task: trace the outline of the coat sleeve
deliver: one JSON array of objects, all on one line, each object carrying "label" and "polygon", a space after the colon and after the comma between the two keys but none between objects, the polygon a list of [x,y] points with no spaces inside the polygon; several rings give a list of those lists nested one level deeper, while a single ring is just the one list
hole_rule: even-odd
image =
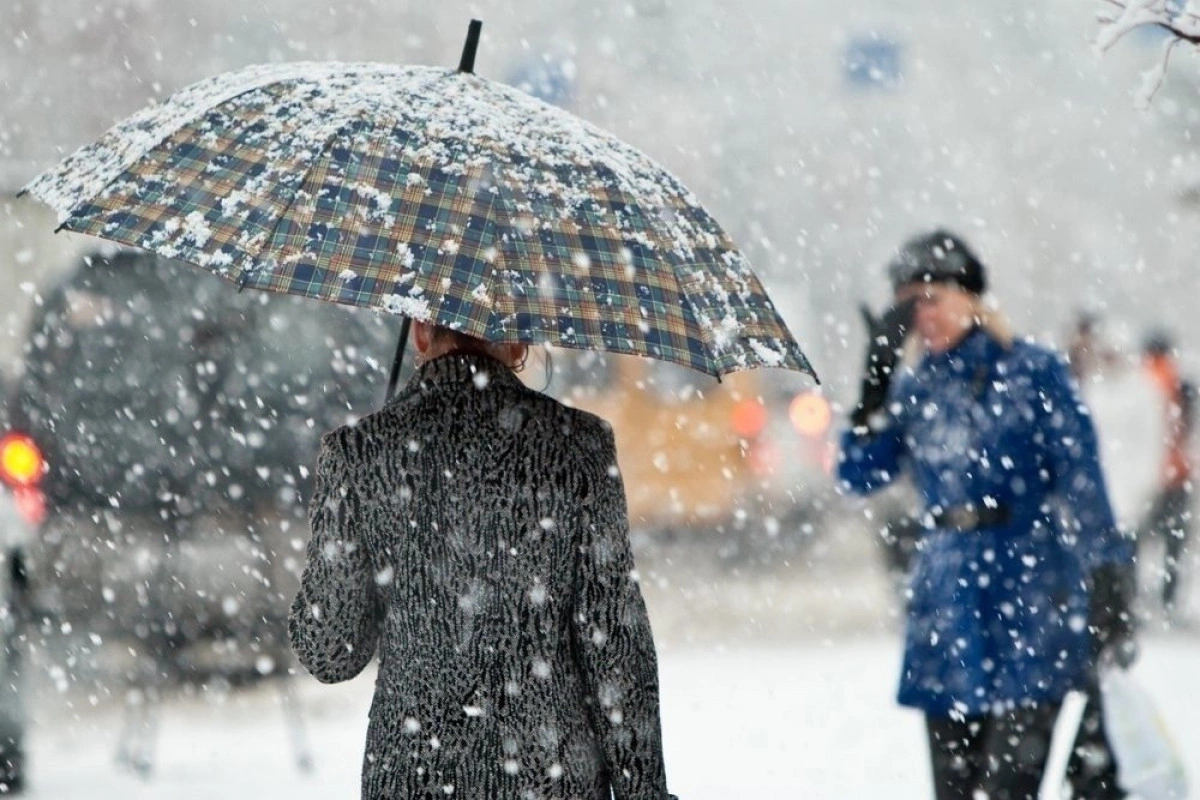
[{"label": "coat sleeve", "polygon": [[602,747],[616,800],[662,800],[667,797],[659,712],[659,691],[656,655],[648,617],[635,572],[628,533],[626,502],[610,429],[599,431],[586,446],[588,484],[583,497],[582,538],[579,542],[573,613],[574,650],[581,667],[593,724]]},{"label": "coat sleeve", "polygon": [[861,436],[849,430],[843,433],[838,465],[839,485],[847,491],[862,495],[869,494],[888,485],[898,476],[901,466],[900,462],[904,451],[902,438],[897,427],[893,426],[884,430]]},{"label": "coat sleeve", "polygon": [[309,509],[311,535],[300,589],[292,604],[289,619],[289,633],[292,646],[301,664],[320,681],[330,683],[347,680],[360,673],[375,653],[380,623],[370,559],[361,539],[360,498],[346,462],[346,444],[338,431],[324,437],[316,471],[314,492]]},{"label": "coat sleeve", "polygon": [[1120,531],[1113,514],[1100,461],[1099,446],[1093,421],[1064,363],[1058,358],[1049,356],[1042,374],[1040,397],[1045,414],[1039,435],[1049,458],[1056,494],[1063,500],[1070,515],[1078,550],[1088,570],[1110,563],[1129,564],[1133,557],[1133,542]]},{"label": "coat sleeve", "polygon": [[[842,434],[838,465],[839,485],[843,490],[862,495],[869,494],[888,485],[899,476],[906,451],[904,440],[904,423],[901,415],[888,411],[884,417],[884,422],[882,426],[865,434],[857,433],[853,430],[847,430]],[[903,408],[904,403],[898,403],[898,399],[907,395],[909,391],[903,378],[899,377],[893,382],[889,396],[888,409]]]}]

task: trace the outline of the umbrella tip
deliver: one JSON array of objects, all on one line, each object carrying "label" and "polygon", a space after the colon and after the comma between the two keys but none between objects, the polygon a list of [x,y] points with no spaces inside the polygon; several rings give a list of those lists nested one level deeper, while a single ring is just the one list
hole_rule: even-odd
[{"label": "umbrella tip", "polygon": [[468,73],[473,73],[475,58],[481,31],[482,23],[479,19],[472,19],[469,24],[466,42],[465,42],[459,66],[457,71]]}]

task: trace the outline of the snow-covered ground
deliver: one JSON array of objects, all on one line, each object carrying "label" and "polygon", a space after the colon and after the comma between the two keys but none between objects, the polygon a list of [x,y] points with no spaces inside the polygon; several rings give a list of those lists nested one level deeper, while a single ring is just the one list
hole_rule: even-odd
[{"label": "snow-covered ground", "polygon": [[[901,650],[896,596],[871,537],[850,526],[832,531],[798,559],[777,559],[773,567],[713,563],[674,551],[640,561],[645,594],[659,646],[665,747],[670,788],[684,800],[888,798],[914,800],[930,797],[922,719],[892,701]],[[78,686],[59,692],[51,680],[31,703],[31,797],[59,800],[258,798],[355,798],[373,678],[368,673],[344,685],[324,686],[305,676],[294,679],[316,765],[310,774],[299,771],[276,683],[223,694],[205,693],[169,698],[162,708],[153,774],[145,780],[116,765],[114,758],[122,725],[121,707],[115,699],[90,700]],[[1200,777],[1200,629],[1167,633],[1151,621],[1134,674],[1155,699],[1197,782]],[[1190,592],[1189,615],[1200,620],[1200,591]],[[1200,565],[1192,564],[1188,574],[1200,575]]]},{"label": "snow-covered ground", "polygon": [[[665,647],[662,656],[663,721],[670,783],[683,800],[736,800],[740,798],[926,798],[930,795],[920,717],[891,703],[900,646],[893,635],[876,634],[757,647]],[[346,684],[329,687],[304,678],[297,681],[315,754],[315,769],[307,775],[296,769],[277,691],[270,685],[229,695],[223,704],[202,697],[174,698],[164,707],[158,739],[157,770],[146,780],[116,767],[113,757],[121,720],[118,708],[108,705],[71,711],[52,697],[42,698],[32,745],[33,798],[71,799],[144,798],[354,798],[372,684],[368,674]],[[1200,765],[1200,692],[1196,687],[1200,638],[1181,633],[1148,638],[1135,674],[1152,693],[1189,764]]]}]

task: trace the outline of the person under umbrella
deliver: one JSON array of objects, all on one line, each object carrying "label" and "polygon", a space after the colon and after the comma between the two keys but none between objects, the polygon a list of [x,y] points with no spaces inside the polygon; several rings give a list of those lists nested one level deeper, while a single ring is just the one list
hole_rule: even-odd
[{"label": "person under umbrella", "polygon": [[362,797],[605,798],[667,800],[655,649],[632,558],[623,492],[611,429],[599,419],[525,387],[516,375],[528,354],[526,345],[491,343],[417,321],[413,339],[422,363],[417,373],[381,410],[324,436],[316,476],[307,564],[289,619],[292,644],[302,664],[322,682],[344,681],[357,675],[379,651],[380,659],[362,773]]},{"label": "person under umbrella", "polygon": [[[879,320],[873,320],[862,394],[842,443],[839,477],[846,490],[866,494],[881,488],[903,473],[910,474],[922,502],[924,531],[911,578],[899,703],[924,711],[937,800],[1032,800],[1037,797],[1059,708],[1070,689],[1093,689],[1076,754],[1069,771],[1076,797],[1123,798],[1102,726],[1095,672],[1101,660],[1127,665],[1133,656],[1130,605],[1133,593],[1132,542],[1118,531],[1109,504],[1092,425],[1062,359],[1047,349],[1013,338],[984,300],[985,268],[960,237],[940,230],[912,238],[902,246],[888,268],[896,302]],[[901,367],[898,354],[910,330],[925,352],[914,366]]]},{"label": "person under umbrella", "polygon": [[[481,23],[473,20],[458,70],[375,64],[302,63],[254,66],[202,81],[127,119],[27,185],[25,190],[58,211],[60,226],[189,262],[245,288],[306,297],[403,316],[402,344],[409,324],[451,331],[460,349],[485,350],[507,367],[530,344],[639,355],[683,365],[714,376],[765,366],[816,374],[740,249],[683,183],[644,154],[568,113],[473,73]],[[306,659],[320,673],[336,655],[332,676],[364,667],[362,651],[384,641],[379,720],[420,695],[464,717],[401,716],[401,731],[419,750],[368,752],[363,787],[386,792],[392,781],[436,781],[435,767],[459,776],[437,791],[480,785],[473,796],[507,796],[511,770],[548,797],[604,796],[607,781],[620,799],[663,796],[651,659],[643,615],[631,578],[623,495],[614,475],[611,435],[597,422],[518,393],[507,371],[477,364],[470,379],[430,358],[429,386],[420,377],[367,423],[326,438],[312,515],[317,538],[329,544],[310,550],[309,570],[363,574],[380,559],[376,587],[338,595],[299,610],[301,650],[310,638],[302,628],[332,616],[361,620],[363,611],[349,607],[403,589],[412,578],[463,613],[431,650],[488,669],[463,672],[477,681],[431,688],[420,683],[430,670],[409,670],[413,684],[392,685],[396,642],[413,658],[428,658],[385,613],[382,633],[354,626],[354,641],[312,640]],[[515,705],[538,713],[543,695],[492,650],[536,656],[524,669],[561,691],[554,698],[586,705],[587,719],[517,730],[535,740],[512,736],[495,715]],[[413,574],[392,563],[402,550],[371,550],[385,513],[402,522],[436,524],[445,541],[418,527],[408,532],[429,558],[469,556],[471,568]],[[522,650],[498,633],[542,637],[542,630],[506,630],[497,620],[574,627],[574,668],[560,650]],[[517,587],[481,560],[500,539],[490,558],[510,563],[537,556],[543,564],[522,566],[526,593],[547,606],[531,617],[516,613]],[[367,437],[400,425],[395,411],[415,404],[429,414],[411,439]],[[475,449],[471,458],[426,452],[433,429],[449,450],[455,435]],[[459,743],[486,742],[500,747],[447,754],[443,723]],[[404,752],[426,759],[419,774],[378,758]],[[368,494],[351,491],[348,475],[367,481]],[[545,552],[531,550],[516,534],[542,542]],[[490,724],[482,739],[461,725]],[[402,343],[392,366],[393,385],[400,375]],[[561,760],[544,765],[540,754],[558,751]],[[505,755],[500,773],[488,758]],[[562,544],[580,548],[569,561]],[[442,338],[429,332],[427,352]],[[559,582],[576,574],[571,591]],[[344,538],[352,529],[367,542]]]}]

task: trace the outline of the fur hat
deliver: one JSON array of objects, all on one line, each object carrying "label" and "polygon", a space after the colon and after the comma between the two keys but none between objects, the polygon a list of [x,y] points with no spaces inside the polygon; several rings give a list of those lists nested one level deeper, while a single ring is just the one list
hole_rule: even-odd
[{"label": "fur hat", "polygon": [[899,249],[888,265],[888,274],[894,289],[916,282],[953,282],[963,289],[977,295],[983,294],[987,287],[985,272],[983,265],[962,239],[942,228],[909,239]]}]

